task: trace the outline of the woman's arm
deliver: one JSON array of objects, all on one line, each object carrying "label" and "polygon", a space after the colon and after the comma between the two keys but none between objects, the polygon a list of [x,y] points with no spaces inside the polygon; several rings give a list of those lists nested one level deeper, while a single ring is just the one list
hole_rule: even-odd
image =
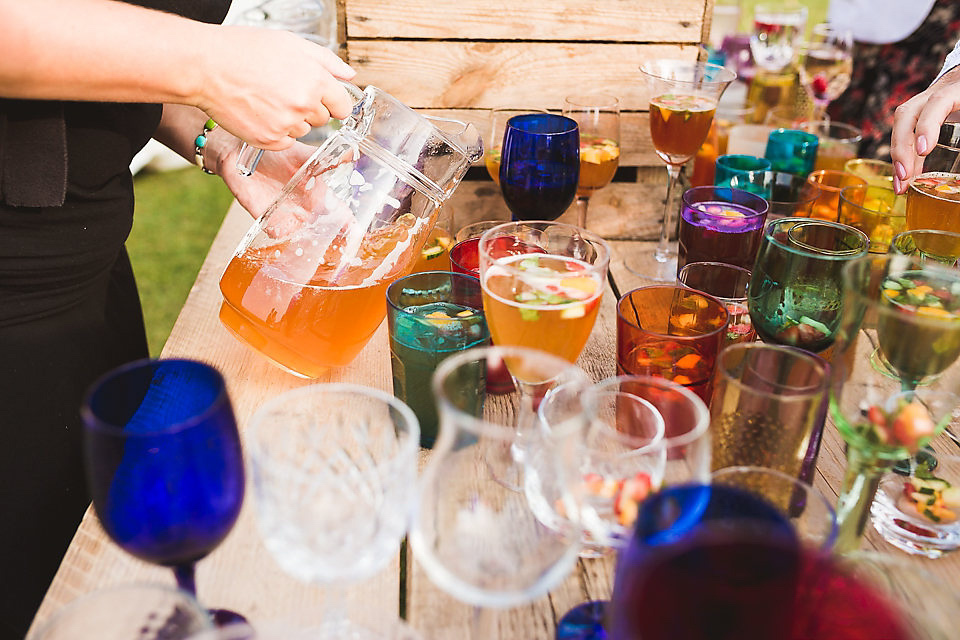
[{"label": "woman's arm", "polygon": [[285,31],[203,24],[182,17],[111,0],[0,0],[0,96],[14,98],[172,103],[197,107],[216,120],[222,127],[260,148],[284,149],[313,126],[323,125],[331,116],[346,117],[353,102],[336,78],[351,79],[354,71],[329,50]]}]

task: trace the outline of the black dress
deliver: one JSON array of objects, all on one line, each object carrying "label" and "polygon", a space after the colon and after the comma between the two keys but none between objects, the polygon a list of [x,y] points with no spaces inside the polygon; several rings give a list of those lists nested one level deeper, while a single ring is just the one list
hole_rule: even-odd
[{"label": "black dress", "polygon": [[[23,638],[89,502],[84,479],[79,408],[83,392],[97,376],[122,363],[149,355],[137,289],[124,244],[132,225],[134,191],[128,164],[150,138],[159,121],[161,105],[0,100],[0,510],[0,638]],[[222,22],[230,0],[145,0],[133,3],[169,11],[207,22]]]}]

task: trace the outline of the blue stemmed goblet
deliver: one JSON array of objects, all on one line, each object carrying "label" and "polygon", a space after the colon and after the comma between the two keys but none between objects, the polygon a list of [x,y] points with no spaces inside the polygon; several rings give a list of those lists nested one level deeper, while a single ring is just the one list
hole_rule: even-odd
[{"label": "blue stemmed goblet", "polygon": [[546,113],[531,113],[512,117],[507,122],[501,150],[500,183],[503,196],[515,220],[554,220],[564,213],[571,204],[576,194],[580,170],[579,147],[579,129],[576,121],[564,116]]},{"label": "blue stemmed goblet", "polygon": [[[81,408],[88,482],[97,516],[110,538],[128,553],[148,562],[173,568],[179,587],[195,595],[195,563],[216,548],[231,530],[240,513],[245,485],[244,465],[236,422],[223,377],[210,365],[187,359],[139,360],[112,370],[96,381],[87,393]],[[223,609],[210,612],[218,624],[242,619],[240,615]]]}]

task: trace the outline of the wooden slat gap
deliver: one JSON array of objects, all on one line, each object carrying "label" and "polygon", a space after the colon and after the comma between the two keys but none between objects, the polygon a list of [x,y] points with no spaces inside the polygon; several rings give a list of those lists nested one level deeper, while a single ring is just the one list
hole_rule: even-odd
[{"label": "wooden slat gap", "polygon": [[601,45],[605,44],[620,45],[645,45],[690,47],[703,45],[698,41],[655,41],[633,40],[567,40],[559,39],[555,40],[539,39],[534,40],[518,38],[514,39],[494,38],[487,39],[483,38],[421,38],[409,37],[403,38],[381,37],[351,37],[348,44],[364,42],[379,42],[402,43],[408,42],[467,43],[507,43],[514,44],[518,43],[527,44],[559,44],[564,45],[568,44]]}]

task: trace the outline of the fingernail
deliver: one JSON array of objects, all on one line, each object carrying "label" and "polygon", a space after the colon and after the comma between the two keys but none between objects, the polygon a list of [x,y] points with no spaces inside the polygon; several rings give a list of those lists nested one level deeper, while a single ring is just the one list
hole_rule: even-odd
[{"label": "fingernail", "polygon": [[901,162],[897,161],[895,164],[895,168],[896,176],[901,180],[906,179],[906,172],[904,167]]},{"label": "fingernail", "polygon": [[924,135],[919,135],[916,141],[916,150],[918,154],[922,155],[926,153],[927,149],[927,141]]},{"label": "fingernail", "polygon": [[[895,193],[900,194],[901,192],[901,178],[898,176],[893,176],[893,186]],[[899,169],[898,172],[899,174]]]}]

